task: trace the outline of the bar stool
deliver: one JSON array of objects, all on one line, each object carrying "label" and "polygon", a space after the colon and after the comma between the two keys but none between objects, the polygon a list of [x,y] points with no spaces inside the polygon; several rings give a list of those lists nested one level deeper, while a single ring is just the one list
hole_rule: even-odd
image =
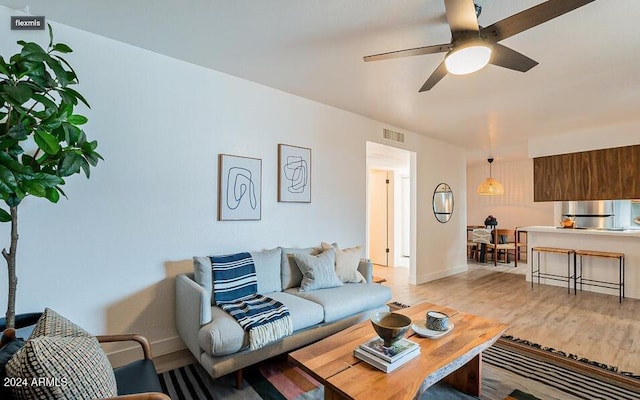
[{"label": "bar stool", "polygon": [[[579,276],[575,276],[574,288],[579,278],[580,288],[581,292],[584,281],[584,285],[601,287],[609,289],[617,289],[619,293],[619,304],[625,296],[624,288],[625,253],[622,253],[601,251],[585,250],[576,250],[575,256],[580,258],[580,263]],[[619,276],[618,283],[591,279],[583,279],[583,256],[607,258],[612,259],[618,259],[619,271]],[[574,265],[577,263],[574,260]]]},{"label": "bar stool", "polygon": [[[536,274],[538,280],[538,284],[540,284],[540,278],[567,282],[568,292],[570,294],[571,279],[574,279],[574,294],[576,294],[575,279],[576,274],[575,255],[575,250],[573,249],[550,247],[531,247],[531,285],[533,288],[534,274]],[[540,265],[540,253],[544,253],[567,254],[567,274],[565,275],[554,274],[541,272]],[[538,269],[534,270],[535,261],[534,260],[534,252],[537,252],[537,261]],[[572,257],[574,262],[574,266],[573,276],[571,273],[571,261]]]}]

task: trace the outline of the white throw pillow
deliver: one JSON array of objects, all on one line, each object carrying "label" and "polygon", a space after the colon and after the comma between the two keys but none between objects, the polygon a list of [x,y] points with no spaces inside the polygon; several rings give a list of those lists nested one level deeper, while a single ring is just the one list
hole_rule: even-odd
[{"label": "white throw pillow", "polygon": [[336,274],[335,269],[335,249],[332,248],[316,256],[298,253],[294,253],[293,256],[303,276],[300,288],[300,291],[310,291],[318,289],[342,286],[343,284]]},{"label": "white throw pillow", "polygon": [[335,248],[336,254],[335,271],[342,283],[355,283],[364,282],[365,280],[362,274],[357,270],[361,259],[363,256],[363,246],[358,246],[341,250],[336,243],[330,244],[323,242],[322,247],[325,251],[331,248]]}]

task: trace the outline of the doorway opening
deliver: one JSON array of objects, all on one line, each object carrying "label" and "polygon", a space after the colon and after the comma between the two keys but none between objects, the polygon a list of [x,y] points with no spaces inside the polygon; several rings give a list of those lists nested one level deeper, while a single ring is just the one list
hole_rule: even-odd
[{"label": "doorway opening", "polygon": [[367,142],[367,247],[368,257],[374,264],[382,266],[410,268],[412,263],[411,257],[412,251],[412,232],[411,211],[413,207],[413,190],[414,184],[412,178],[412,160],[416,154],[410,151],[372,142]]}]

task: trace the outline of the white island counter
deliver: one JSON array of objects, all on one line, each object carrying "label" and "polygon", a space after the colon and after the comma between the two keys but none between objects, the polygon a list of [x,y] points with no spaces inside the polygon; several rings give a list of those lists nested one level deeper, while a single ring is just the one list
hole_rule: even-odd
[{"label": "white island counter", "polygon": [[[528,254],[530,268],[532,263],[531,254],[531,247],[557,247],[578,250],[617,252],[625,254],[625,297],[640,299],[640,230],[627,230],[563,229],[550,226],[529,226],[520,228],[518,230],[527,232]],[[618,283],[618,261],[614,259],[584,257],[583,278]],[[566,256],[541,254],[542,270],[549,273],[558,274],[566,274]],[[617,290],[590,286],[583,286],[583,290],[610,294],[617,296]],[[541,283],[563,286],[567,284],[559,281],[541,279]],[[532,280],[530,271],[527,275],[527,281]]]}]

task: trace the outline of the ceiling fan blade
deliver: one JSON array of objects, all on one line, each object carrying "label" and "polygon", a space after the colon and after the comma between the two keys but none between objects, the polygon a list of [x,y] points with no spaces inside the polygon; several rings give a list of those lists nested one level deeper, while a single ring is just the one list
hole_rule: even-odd
[{"label": "ceiling fan blade", "polygon": [[445,63],[444,64],[444,60],[431,75],[423,85],[419,91],[420,92],[428,91],[432,88],[443,78],[447,75],[447,71]]},{"label": "ceiling fan blade", "polygon": [[452,33],[453,40],[456,40],[461,32],[478,32],[479,29],[475,6],[473,0],[445,0],[445,6],[447,19]]},{"label": "ceiling fan blade", "polygon": [[545,2],[499,21],[491,25],[481,29],[481,36],[485,36],[491,40],[497,42],[536,26],[569,12],[596,0],[549,0]]},{"label": "ceiling fan blade", "polygon": [[514,70],[525,72],[538,65],[538,62],[510,48],[497,43],[492,44],[492,54],[489,63],[495,65]]},{"label": "ceiling fan blade", "polygon": [[415,48],[395,51],[373,55],[363,57],[365,62],[383,60],[402,57],[430,54],[445,52],[449,51],[453,47],[449,44],[443,44],[439,45],[435,45]]}]

